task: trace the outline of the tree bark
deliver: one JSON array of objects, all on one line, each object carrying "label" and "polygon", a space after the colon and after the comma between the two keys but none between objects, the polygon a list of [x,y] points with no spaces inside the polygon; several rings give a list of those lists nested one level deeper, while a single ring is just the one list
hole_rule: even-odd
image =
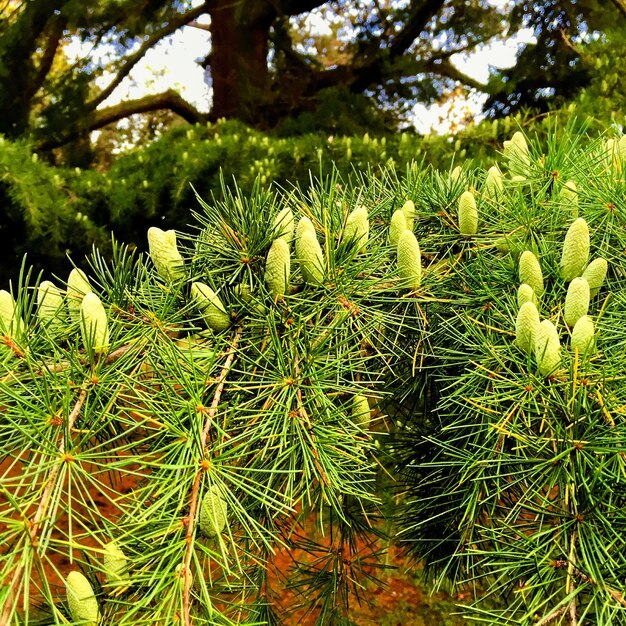
[{"label": "tree bark", "polygon": [[28,131],[32,100],[32,86],[34,81],[38,80],[33,60],[33,51],[37,46],[37,41],[46,28],[50,19],[57,19],[55,13],[61,9],[68,0],[45,0],[38,2],[28,2],[22,12],[12,24],[2,24],[4,31],[0,40],[0,112],[0,133],[12,138],[20,137]]},{"label": "tree bark", "polygon": [[260,110],[269,93],[270,85],[267,61],[269,41],[269,29],[276,16],[274,7],[264,0],[222,0],[210,9],[212,45],[210,61],[213,95],[212,118],[237,118],[250,123],[258,123]]},{"label": "tree bark", "polygon": [[625,18],[626,16],[626,0],[613,0],[613,2],[616,7],[621,13]]}]

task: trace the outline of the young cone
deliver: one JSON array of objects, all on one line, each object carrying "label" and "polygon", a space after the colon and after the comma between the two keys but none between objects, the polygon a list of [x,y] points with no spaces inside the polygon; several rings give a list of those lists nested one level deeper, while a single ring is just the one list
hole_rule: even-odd
[{"label": "young cone", "polygon": [[267,256],[265,270],[265,280],[271,292],[274,297],[282,297],[286,293],[289,282],[290,270],[290,255],[289,244],[285,238],[277,238],[272,244]]},{"label": "young cone", "polygon": [[493,165],[488,171],[484,185],[484,195],[489,198],[495,199],[503,193],[503,177],[498,167]]},{"label": "young cone", "polygon": [[351,418],[354,424],[364,431],[369,429],[371,414],[368,399],[364,396],[359,394],[355,394],[352,399]]},{"label": "young cone", "polygon": [[541,267],[537,258],[531,251],[526,250],[520,256],[518,269],[520,282],[528,284],[539,298],[542,295],[544,290],[543,277]]},{"label": "young cone", "polygon": [[560,364],[561,360],[560,349],[560,343],[558,333],[551,321],[547,320],[543,320],[537,328],[534,337],[534,350],[535,358],[539,371],[543,376],[547,376],[553,372]]},{"label": "young cone", "polygon": [[508,159],[510,172],[513,176],[522,177],[526,177],[531,166],[528,146],[524,135],[518,131],[513,134],[510,140],[504,142],[504,157]]},{"label": "young cone", "polygon": [[565,237],[561,261],[561,275],[564,280],[568,282],[582,274],[584,268],[588,263],[590,247],[590,236],[587,222],[582,218],[578,218],[570,226]]},{"label": "young cone", "polygon": [[0,290],[0,332],[13,337],[20,332],[23,327],[23,323],[17,313],[17,306],[13,297],[7,290]]},{"label": "young cone", "polygon": [[397,257],[398,273],[406,286],[413,290],[417,290],[420,287],[422,271],[421,266],[421,255],[418,242],[413,232],[407,229],[400,235],[397,248]]},{"label": "young cone", "polygon": [[93,293],[88,293],[82,300],[80,311],[81,319],[81,330],[84,347],[90,346],[96,354],[107,351],[109,346],[109,330],[106,312],[102,303],[97,295]]},{"label": "young cone", "polygon": [[591,355],[595,350],[595,338],[594,340],[595,331],[594,324],[592,320],[587,314],[578,319],[573,329],[571,339],[571,347],[573,352],[577,350],[580,355],[586,354]]},{"label": "young cone", "polygon": [[204,535],[210,538],[214,537],[220,534],[225,527],[228,519],[228,505],[222,494],[220,487],[214,484],[206,493],[203,498],[200,507],[198,522],[200,528]]},{"label": "young cone", "polygon": [[522,304],[519,310],[516,320],[516,335],[515,344],[525,352],[530,352],[534,346],[534,338],[540,323],[539,314],[537,308],[533,302],[527,301]]},{"label": "young cone", "polygon": [[64,322],[64,299],[62,291],[58,288],[50,281],[44,281],[39,285],[37,293],[38,317],[43,322],[58,326]]},{"label": "young cone", "polygon": [[408,227],[406,218],[404,212],[401,210],[396,210],[392,216],[389,231],[389,244],[392,246],[397,247],[398,241],[400,236]]},{"label": "young cone", "polygon": [[413,201],[409,199],[402,206],[401,210],[405,217],[406,221],[406,225],[408,229],[413,230],[414,225],[414,221],[417,215],[415,205]]},{"label": "young cone", "polygon": [[302,274],[306,283],[315,285],[319,285],[323,283],[324,273],[324,259],[322,250],[314,230],[305,227],[300,237],[296,237],[296,256],[301,268]]},{"label": "young cone", "polygon": [[183,259],[177,248],[176,235],[174,230],[164,231],[156,227],[150,227],[148,231],[149,254],[159,275],[166,280],[176,280],[184,277]]},{"label": "young cone", "polygon": [[539,303],[537,296],[534,291],[530,285],[524,283],[519,286],[517,294],[517,303],[519,308],[526,302],[532,302],[538,309]]},{"label": "young cone", "polygon": [[608,264],[605,258],[599,257],[591,262],[584,271],[582,275],[582,278],[586,279],[589,284],[590,290],[590,297],[593,298],[598,294],[604,282],[608,268]]},{"label": "young cone", "polygon": [[478,212],[476,202],[474,196],[470,191],[466,191],[459,197],[458,214],[458,222],[460,233],[465,236],[470,236],[476,234],[478,229]]},{"label": "young cone", "polygon": [[100,619],[100,613],[98,603],[92,587],[88,579],[81,573],[77,571],[71,571],[68,575],[66,581],[66,595],[69,608],[73,621],[81,624],[81,626],[97,626]]},{"label": "young cone", "polygon": [[128,569],[129,565],[127,557],[115,541],[111,541],[104,546],[103,563],[103,569],[107,582],[112,583],[128,581]]},{"label": "young cone", "polygon": [[305,232],[309,231],[315,235],[316,233],[315,228],[312,222],[308,217],[304,216],[299,221],[296,228],[295,239],[296,237],[296,246],[298,241],[302,236]]},{"label": "young cone", "polygon": [[564,310],[564,317],[565,321],[569,327],[573,327],[581,317],[587,315],[590,299],[590,289],[588,281],[581,277],[576,277],[571,282],[568,289],[565,301]]},{"label": "young cone", "polygon": [[294,235],[294,216],[291,208],[285,206],[277,215],[274,220],[273,227],[273,231],[276,237],[284,239],[290,245]]},{"label": "young cone", "polygon": [[454,168],[450,174],[450,178],[452,182],[453,183],[457,183],[461,177],[463,172],[462,167],[459,165]]},{"label": "young cone", "polygon": [[78,268],[74,268],[70,273],[67,283],[68,308],[71,322],[80,322],[80,309],[83,297],[88,293],[92,292],[91,286],[84,272]]},{"label": "young cone", "polygon": [[364,251],[366,245],[369,237],[369,222],[367,209],[364,207],[358,207],[351,212],[348,216],[346,222],[343,235],[343,240],[348,241],[356,241],[360,251]]},{"label": "young cone", "polygon": [[206,284],[199,282],[193,282],[191,288],[191,296],[202,313],[205,322],[209,328],[216,332],[221,332],[229,328],[231,324],[230,317],[216,293]]}]

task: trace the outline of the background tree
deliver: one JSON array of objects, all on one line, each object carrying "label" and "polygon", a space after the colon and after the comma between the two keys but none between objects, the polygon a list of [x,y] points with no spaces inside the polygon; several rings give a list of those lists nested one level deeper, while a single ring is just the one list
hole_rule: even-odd
[{"label": "background tree", "polygon": [[626,12],[624,3],[618,0],[612,4],[589,0],[574,2],[559,0],[551,0],[540,3],[517,3],[510,15],[512,29],[531,28],[537,43],[522,48],[515,66],[492,76],[489,89],[491,93],[486,105],[491,115],[509,114],[525,106],[544,111],[550,107],[559,106],[574,99],[580,91],[592,81],[597,69],[585,60],[585,46],[602,40],[606,45],[609,41],[617,43],[624,39],[624,31]]},{"label": "background tree", "polygon": [[[39,149],[52,149],[133,114],[168,110],[193,123],[222,117],[237,118],[257,126],[271,127],[286,117],[316,108],[323,90],[341,88],[345,93],[365,94],[386,110],[398,104],[432,100],[459,84],[494,93],[490,106],[496,111],[507,105],[537,104],[541,88],[549,84],[554,91],[543,95],[570,95],[589,79],[579,66],[576,46],[593,32],[624,19],[619,2],[602,7],[594,0],[583,2],[515,3],[499,9],[484,0],[425,0],[417,2],[359,0],[352,2],[309,0],[252,1],[208,0],[195,6],[188,0],[103,1],[88,7],[77,0],[20,0],[5,3],[0,13],[0,132],[10,138],[34,135]],[[152,47],[185,25],[210,30],[210,49],[203,62],[212,88],[212,111],[205,115],[172,90],[106,106],[107,99]],[[485,85],[462,73],[451,60],[456,52],[467,52],[496,37],[506,37],[523,25],[534,29],[538,44],[526,47],[514,69],[502,75],[502,80]],[[63,49],[73,36],[110,53],[68,63]],[[313,11],[330,26],[330,33],[320,34],[306,27],[305,19]],[[530,79],[529,70],[540,67],[547,77]],[[112,77],[103,88],[95,83],[105,75]],[[197,21],[208,14],[211,25]]]}]

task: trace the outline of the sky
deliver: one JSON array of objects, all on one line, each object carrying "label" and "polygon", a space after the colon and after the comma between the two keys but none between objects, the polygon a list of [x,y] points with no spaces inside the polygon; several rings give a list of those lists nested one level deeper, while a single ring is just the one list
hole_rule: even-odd
[{"label": "sky", "polygon": [[[172,36],[162,41],[150,50],[102,106],[112,105],[122,100],[141,97],[151,93],[158,93],[173,88],[202,112],[208,112],[211,99],[211,91],[204,78],[204,71],[196,61],[204,57],[210,49],[210,35],[207,31],[188,26],[180,29]],[[522,31],[506,42],[496,42],[468,54],[458,54],[451,57],[452,62],[466,74],[482,82],[487,81],[490,66],[501,68],[513,66],[518,47],[532,40],[532,34],[528,31]],[[442,105],[425,106],[420,103],[414,107],[412,121],[419,133],[432,132],[445,133],[451,125],[457,123],[468,113],[478,116],[486,96],[471,91],[468,97],[457,98]],[[70,57],[88,54],[95,57],[107,51],[90,50],[88,45],[76,41],[65,50]],[[321,18],[313,16],[315,29],[322,33],[328,28]],[[99,80],[98,84],[104,87],[112,77],[105,74]],[[491,0],[495,4],[501,4],[507,0]],[[198,21],[209,23],[208,15]]]}]

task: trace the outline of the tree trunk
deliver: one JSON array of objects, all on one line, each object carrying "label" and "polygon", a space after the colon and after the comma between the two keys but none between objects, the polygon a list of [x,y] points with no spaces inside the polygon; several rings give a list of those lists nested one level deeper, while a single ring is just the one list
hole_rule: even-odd
[{"label": "tree trunk", "polygon": [[269,94],[269,76],[267,62],[269,39],[269,29],[276,16],[274,9],[264,0],[226,0],[220,2],[210,10],[211,22],[212,48],[210,60],[213,94],[213,103],[212,116],[216,118],[237,118],[245,122],[258,124],[263,103],[267,101]]},{"label": "tree trunk", "polygon": [[0,23],[4,30],[0,44],[0,133],[12,138],[21,137],[29,128],[29,117],[33,103],[32,83],[35,79],[36,69],[33,60],[33,55],[38,39],[51,19],[56,19],[55,12],[61,9],[68,0],[46,0],[38,2],[28,2],[21,14],[12,24]]}]

